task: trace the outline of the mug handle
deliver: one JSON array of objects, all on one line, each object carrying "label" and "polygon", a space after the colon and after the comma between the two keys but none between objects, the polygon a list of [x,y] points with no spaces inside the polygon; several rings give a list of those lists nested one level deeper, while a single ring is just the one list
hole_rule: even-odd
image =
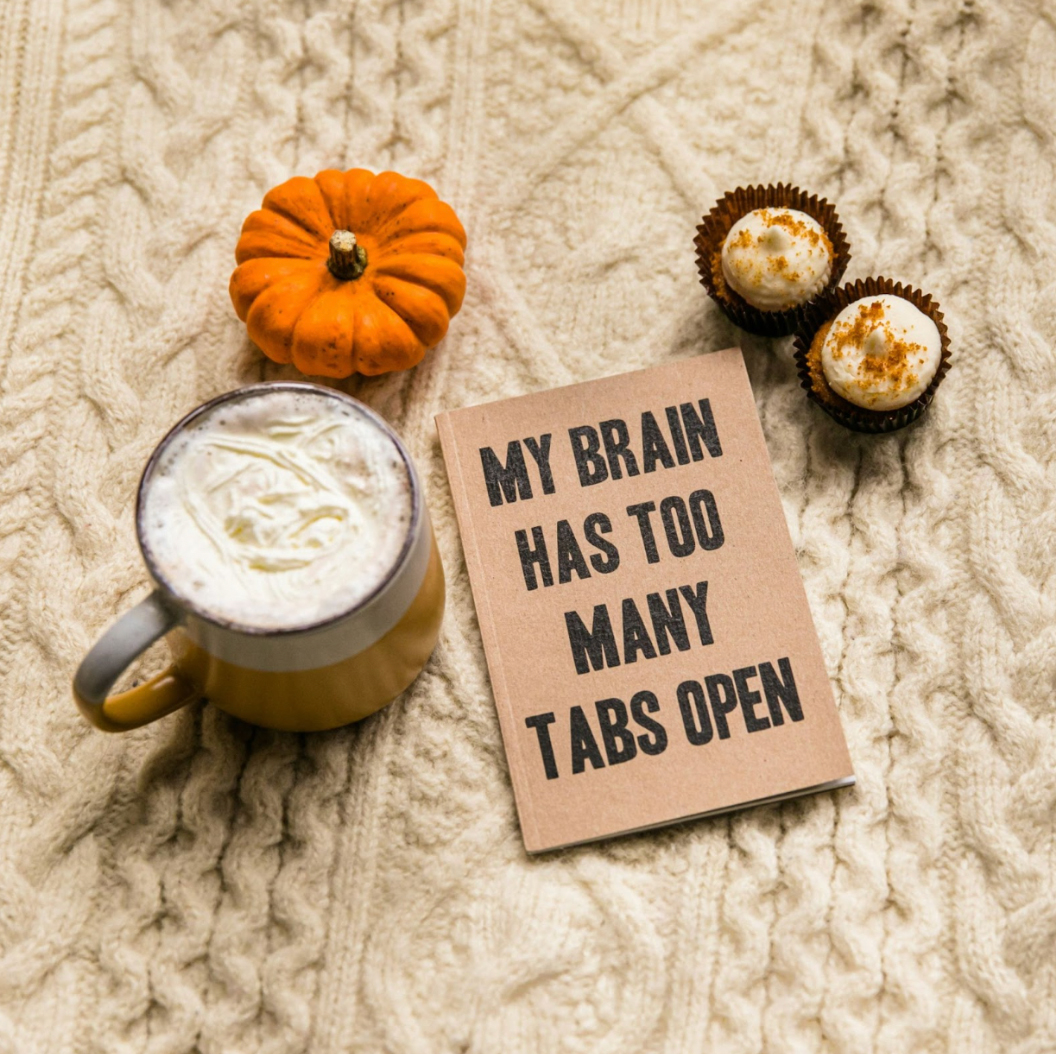
[{"label": "mug handle", "polygon": [[127,731],[141,726],[171,713],[198,698],[201,690],[180,674],[174,665],[142,684],[120,694],[108,695],[115,681],[133,660],[179,623],[179,615],[166,605],[159,591],[155,591],[110,626],[82,660],[73,680],[73,693],[82,715],[98,729],[109,732]]}]

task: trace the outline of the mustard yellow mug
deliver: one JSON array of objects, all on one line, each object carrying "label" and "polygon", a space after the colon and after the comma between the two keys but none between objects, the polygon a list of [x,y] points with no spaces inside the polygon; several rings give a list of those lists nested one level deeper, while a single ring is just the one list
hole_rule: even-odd
[{"label": "mustard yellow mug", "polygon": [[[104,732],[137,728],[202,697],[231,714],[256,725],[291,731],[325,730],[359,720],[390,702],[416,678],[436,645],[444,608],[444,576],[417,472],[402,442],[380,417],[344,393],[306,382],[256,384],[220,396],[189,413],[163,439],[145,466],[137,494],[136,520],[138,543],[155,588],[151,594],[112,624],[82,660],[72,683],[76,702],[85,718]],[[109,694],[118,677],[141,654],[166,634],[174,662],[167,670],[126,692]]]}]

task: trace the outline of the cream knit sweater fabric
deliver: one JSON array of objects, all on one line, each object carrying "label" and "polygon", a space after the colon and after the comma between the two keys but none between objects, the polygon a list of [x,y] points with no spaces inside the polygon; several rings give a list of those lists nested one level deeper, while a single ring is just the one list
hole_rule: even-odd
[{"label": "cream knit sweater fabric", "polygon": [[[1056,10],[1027,0],[365,0],[1,0],[0,34],[0,1053],[616,1054],[713,1052],[1039,1052],[1056,1050],[1056,196]],[[436,411],[706,352],[741,340],[859,781],[856,789],[535,859],[524,856],[433,418]],[[169,425],[200,400],[249,381],[293,375],[264,363],[232,312],[226,289],[239,225],[268,187],[294,174],[354,165],[424,177],[458,209],[469,234],[467,301],[444,343],[414,372],[344,385],[397,425],[422,466],[449,580],[449,612],[433,662],[400,701],[358,727],[306,737],[255,730],[201,705],[123,737],[91,731],[73,709],[68,684],[79,657],[105,624],[146,592],[131,516],[141,464]],[[789,179],[836,200],[855,253],[848,277],[882,273],[932,290],[948,315],[956,362],[924,424],[890,438],[851,436],[806,403],[786,344],[741,337],[706,298],[694,273],[693,227],[719,194],[741,182]]]}]

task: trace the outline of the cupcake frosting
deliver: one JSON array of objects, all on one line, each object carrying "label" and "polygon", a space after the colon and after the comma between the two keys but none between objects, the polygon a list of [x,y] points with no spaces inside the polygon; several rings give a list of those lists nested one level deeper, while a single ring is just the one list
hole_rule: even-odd
[{"label": "cupcake frosting", "polygon": [[868,410],[883,411],[899,409],[919,398],[927,390],[941,362],[941,337],[937,326],[929,317],[904,298],[889,294],[880,294],[852,302],[835,317],[821,347],[821,366],[828,384],[840,396],[855,405]]},{"label": "cupcake frosting", "polygon": [[822,226],[811,216],[801,211],[785,208],[760,208],[746,214],[732,226],[722,246],[721,267],[727,285],[752,306],[762,311],[773,312],[785,311],[807,302],[824,289],[831,275],[833,259],[833,246]]}]

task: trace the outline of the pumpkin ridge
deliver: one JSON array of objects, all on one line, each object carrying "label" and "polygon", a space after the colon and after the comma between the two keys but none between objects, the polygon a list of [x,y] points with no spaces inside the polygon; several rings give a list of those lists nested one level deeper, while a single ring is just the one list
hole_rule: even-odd
[{"label": "pumpkin ridge", "polygon": [[288,220],[315,238],[325,242],[334,227],[333,217],[321,189],[314,179],[297,176],[267,192],[262,203],[263,210],[272,212]]},{"label": "pumpkin ridge", "polygon": [[416,233],[429,232],[446,233],[465,245],[465,231],[451,207],[437,199],[420,199],[409,203],[403,208],[389,216],[375,226],[372,232],[380,242]]},{"label": "pumpkin ridge", "polygon": [[344,172],[334,169],[326,169],[317,173],[314,179],[327,205],[335,229],[348,229],[351,222],[352,204],[360,198],[375,176],[367,169],[354,169]]},{"label": "pumpkin ridge", "polygon": [[379,302],[401,318],[423,344],[431,346],[439,342],[447,332],[449,316],[444,297],[423,285],[394,276],[382,275],[374,278],[374,289]]},{"label": "pumpkin ridge", "polygon": [[364,197],[364,204],[368,207],[368,217],[362,231],[376,234],[406,210],[418,204],[439,202],[435,190],[422,181],[405,177],[387,170],[375,176],[367,188]]},{"label": "pumpkin ridge", "polygon": [[[393,368],[405,369],[418,363],[424,355],[426,346],[405,319],[384,302],[375,297],[357,316],[357,337],[363,338],[364,350],[357,355],[357,370],[369,375],[385,372]],[[380,365],[384,360],[394,358],[402,363],[396,367]]]},{"label": "pumpkin ridge", "polygon": [[423,288],[439,296],[444,302],[450,316],[454,316],[460,309],[464,295],[465,283],[464,275],[460,266],[448,258],[434,254],[406,254],[384,258],[376,262],[374,275],[391,277]]},{"label": "pumpkin ridge", "polygon": [[291,295],[302,286],[308,287],[317,280],[313,271],[303,270],[284,275],[271,282],[256,295],[254,302],[266,294],[283,295]]},{"label": "pumpkin ridge", "polygon": [[449,233],[442,231],[418,231],[396,237],[388,242],[372,256],[379,268],[382,263],[391,259],[407,256],[417,257],[422,256],[447,259],[461,268],[464,263],[464,247]]},{"label": "pumpkin ridge", "polygon": [[349,199],[347,211],[348,228],[358,235],[365,234],[375,234],[406,206],[399,200],[394,201],[376,192],[374,188],[377,176],[355,197]]},{"label": "pumpkin ridge", "polygon": [[249,307],[246,319],[247,330],[251,338],[269,358],[277,362],[286,363],[291,361],[293,330],[299,317],[319,295],[318,279],[310,274],[288,276],[262,290]]},{"label": "pumpkin ridge", "polygon": [[315,241],[323,241],[327,240],[323,236],[301,221],[296,215],[289,211],[271,204],[261,210],[272,214],[294,225],[311,237]]},{"label": "pumpkin ridge", "polygon": [[417,219],[413,216],[408,218],[407,213],[411,211],[409,208],[382,227],[372,232],[379,243],[387,243],[418,234],[444,234],[452,238],[465,248],[465,237],[460,228],[454,229],[452,224],[442,222],[441,218]]},{"label": "pumpkin ridge", "polygon": [[304,228],[275,212],[263,209],[254,211],[244,222],[236,250],[236,262],[241,263],[250,258],[266,256],[286,256],[307,259],[317,258],[326,254],[318,239]]},{"label": "pumpkin ridge", "polygon": [[355,306],[342,295],[344,291],[342,285],[327,289],[323,289],[306,305],[293,326],[290,347],[292,363],[303,373],[331,377],[346,377],[353,371],[353,345],[355,333]]},{"label": "pumpkin ridge", "polygon": [[301,277],[307,270],[319,267],[317,261],[291,257],[253,257],[236,267],[229,284],[229,292],[239,318],[244,322],[255,299],[265,290],[288,278]]}]

